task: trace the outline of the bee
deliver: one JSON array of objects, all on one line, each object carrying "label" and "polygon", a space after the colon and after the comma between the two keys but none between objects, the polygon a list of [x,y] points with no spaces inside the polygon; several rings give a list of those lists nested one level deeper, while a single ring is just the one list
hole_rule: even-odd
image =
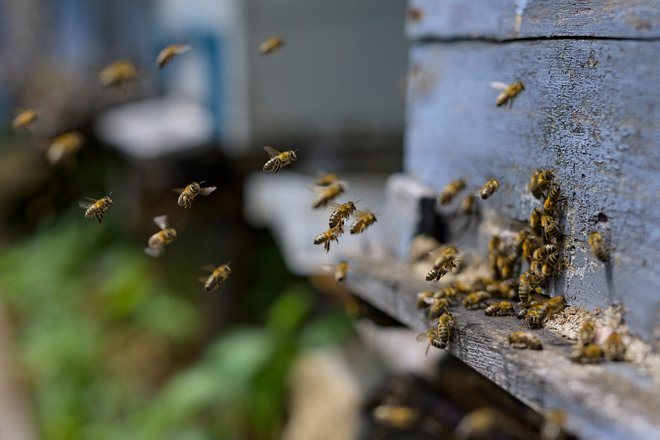
[{"label": "bee", "polygon": [[543,191],[542,191],[538,181],[539,177],[543,170],[537,169],[533,174],[530,180],[529,186],[529,190],[535,198],[539,199],[543,198]]},{"label": "bee", "polygon": [[435,292],[434,297],[435,298],[445,298],[451,301],[453,301],[456,296],[458,295],[458,291],[453,287],[445,287]]},{"label": "bee", "polygon": [[479,308],[492,296],[488,292],[484,291],[478,291],[469,294],[464,298],[463,302],[464,308],[469,309]]},{"label": "bee", "polygon": [[451,301],[447,298],[435,298],[433,303],[429,309],[428,315],[431,320],[433,320],[439,317],[444,313],[449,311],[449,307],[451,306]]},{"label": "bee", "polygon": [[487,199],[493,195],[496,190],[500,187],[500,184],[499,180],[495,179],[489,179],[483,186],[480,191],[480,195],[481,199]]},{"label": "bee", "polygon": [[176,56],[183,54],[187,52],[191,49],[191,46],[186,44],[171,44],[161,50],[157,57],[156,62],[158,68],[162,69],[166,65]]},{"label": "bee", "polygon": [[549,170],[538,170],[539,172],[537,180],[539,188],[543,193],[547,190],[554,181],[555,176],[553,171]]},{"label": "bee", "polygon": [[461,214],[468,215],[473,214],[477,211],[476,198],[474,194],[470,194],[463,199],[461,203]]},{"label": "bee", "polygon": [[315,182],[315,185],[323,187],[326,187],[331,185],[339,181],[339,177],[335,174],[323,174],[319,176]]},{"label": "bee", "polygon": [[533,257],[533,253],[541,244],[540,240],[536,236],[529,234],[525,239],[522,244],[522,255],[527,261],[531,261]]},{"label": "bee", "polygon": [[513,240],[513,247],[515,255],[519,257],[523,256],[523,246],[525,242],[529,236],[529,232],[525,229],[520,229],[516,234]]},{"label": "bee", "polygon": [[544,312],[544,319],[546,320],[562,310],[566,307],[566,301],[564,295],[559,295],[549,299],[543,304]]},{"label": "bee", "polygon": [[530,228],[535,234],[540,236],[543,230],[542,225],[542,220],[543,215],[542,211],[538,208],[534,208],[530,216]]},{"label": "bee", "polygon": [[434,303],[435,299],[434,296],[436,292],[429,290],[427,291],[423,291],[417,294],[416,299],[417,309],[421,309],[425,308]]},{"label": "bee", "polygon": [[38,118],[38,112],[32,109],[28,109],[22,111],[16,115],[12,122],[12,127],[17,130],[22,129],[29,129],[35,123]]},{"label": "bee", "polygon": [[561,234],[560,230],[556,221],[552,216],[546,215],[542,215],[541,220],[541,224],[545,235],[550,237],[559,238]]},{"label": "bee", "polygon": [[513,267],[515,260],[510,259],[509,256],[501,255],[496,258],[496,262],[497,270],[500,276],[500,278],[507,279],[511,278],[513,275]]},{"label": "bee", "polygon": [[572,361],[580,363],[597,363],[602,361],[604,354],[600,346],[594,343],[590,343],[584,346],[580,346],[572,353],[571,358]]},{"label": "bee", "polygon": [[448,246],[443,246],[435,252],[435,256],[433,264],[433,268],[436,269],[444,267],[448,267],[450,269],[456,267],[454,263],[454,258],[457,254],[458,250],[455,246],[451,245],[446,245]]},{"label": "bee", "polygon": [[264,146],[263,149],[267,152],[270,157],[270,159],[264,164],[263,169],[264,172],[271,172],[274,174],[278,172],[282,168],[292,163],[297,160],[296,151],[292,150],[281,152],[273,148],[268,146]]},{"label": "bee", "polygon": [[530,333],[521,331],[517,331],[509,334],[509,343],[513,348],[522,349],[542,350],[542,345],[541,341],[539,337]]},{"label": "bee", "polygon": [[516,296],[516,288],[518,285],[518,280],[514,278],[510,278],[502,281],[496,281],[489,283],[486,287],[486,291],[492,295],[498,296],[504,298],[511,299]]},{"label": "bee", "polygon": [[334,276],[336,281],[339,283],[343,283],[345,281],[349,268],[349,264],[347,261],[343,260],[338,263],[336,267]]},{"label": "bee", "polygon": [[353,224],[350,229],[350,233],[354,235],[362,233],[366,229],[377,221],[376,215],[372,212],[366,211],[362,211],[358,210],[355,214],[357,218]]},{"label": "bee", "polygon": [[441,349],[446,347],[446,343],[445,343],[440,339],[436,328],[432,327],[426,331],[416,336],[416,340],[419,342],[426,340],[429,342],[426,348],[425,354],[428,354],[429,347],[432,346]]},{"label": "bee", "polygon": [[590,319],[586,319],[581,325],[579,329],[578,334],[577,340],[580,345],[586,345],[593,342],[595,337],[595,330],[594,321]]},{"label": "bee", "polygon": [[550,277],[557,273],[562,269],[563,269],[567,266],[567,262],[564,260],[560,262],[558,259],[558,253],[552,253],[548,258],[546,262],[542,266],[541,270],[541,274],[545,277]]},{"label": "bee", "polygon": [[483,407],[475,410],[463,416],[454,431],[453,438],[457,440],[480,439],[508,438],[511,436],[505,435],[508,426],[513,422],[500,411],[493,408]]},{"label": "bee", "polygon": [[105,87],[120,87],[137,79],[138,75],[137,70],[134,64],[127,60],[120,60],[106,66],[100,73],[99,79],[101,84]]},{"label": "bee", "polygon": [[493,87],[496,88],[503,89],[501,93],[497,96],[496,100],[496,104],[498,107],[504,104],[508,103],[509,107],[513,101],[524,89],[524,84],[520,81],[516,81],[516,82],[506,85],[499,83],[492,83]]},{"label": "bee", "polygon": [[349,218],[357,209],[354,202],[350,201],[340,204],[332,202],[328,203],[333,209],[329,219],[329,227],[332,228],[340,224],[343,226],[345,220]]},{"label": "bee", "polygon": [[560,190],[559,186],[555,186],[551,188],[544,202],[543,207],[544,212],[549,215],[552,215],[556,208],[556,206],[560,196]]},{"label": "bee", "polygon": [[603,262],[608,262],[608,255],[603,237],[599,232],[593,231],[589,233],[588,241],[589,245],[594,256],[599,260]]},{"label": "bee", "polygon": [[204,283],[204,288],[206,292],[214,291],[217,287],[218,291],[231,274],[232,271],[229,265],[231,263],[227,263],[216,267],[212,266],[207,266],[203,268],[212,272],[208,277],[203,277],[198,280]]},{"label": "bee", "polygon": [[145,248],[145,252],[152,257],[159,257],[165,250],[166,246],[173,242],[177,237],[177,233],[175,229],[168,226],[168,220],[166,215],[158,216],[153,219],[154,222],[161,230],[151,236],[148,241],[148,247]]},{"label": "bee", "polygon": [[485,315],[490,316],[509,316],[514,314],[514,307],[510,302],[506,301],[501,301],[487,306],[485,310]]},{"label": "bee", "polygon": [[327,206],[328,203],[339,196],[345,192],[345,185],[340,182],[335,182],[324,188],[317,190],[318,194],[312,204],[312,208],[316,209]]},{"label": "bee", "polygon": [[274,36],[269,38],[261,43],[259,46],[259,51],[262,55],[266,55],[271,53],[284,46],[285,42],[283,38]]},{"label": "bee", "polygon": [[426,281],[437,281],[439,280],[446,275],[449,271],[446,267],[442,267],[438,268],[433,268],[427,273],[425,277]]},{"label": "bee", "polygon": [[324,244],[325,253],[329,252],[330,248],[331,241],[335,241],[338,242],[338,239],[344,232],[342,223],[335,226],[329,229],[323,233],[317,236],[314,240],[314,245]]},{"label": "bee", "polygon": [[529,307],[526,312],[524,318],[527,324],[531,328],[539,328],[542,326],[545,315],[545,308],[541,305],[537,304]]},{"label": "bee", "polygon": [[57,165],[70,158],[80,149],[84,141],[84,138],[82,134],[76,131],[69,131],[59,135],[53,140],[46,153],[46,158],[51,165]]},{"label": "bee", "polygon": [[373,417],[376,422],[388,425],[401,430],[405,430],[411,428],[417,421],[420,417],[419,412],[413,408],[407,406],[393,405],[378,405],[373,411]]},{"label": "bee", "polygon": [[458,193],[465,189],[466,183],[464,179],[458,179],[450,182],[445,186],[441,192],[439,197],[439,201],[441,205],[446,205],[450,203],[455,197]]},{"label": "bee", "polygon": [[610,360],[615,361],[622,361],[625,357],[626,347],[620,335],[616,332],[612,332],[607,338],[602,345],[603,352],[605,357]]},{"label": "bee", "polygon": [[547,244],[540,247],[534,251],[533,255],[533,259],[535,260],[544,262],[552,256],[557,254],[557,247],[553,244]]},{"label": "bee", "polygon": [[532,260],[530,264],[530,271],[536,274],[542,274],[544,264],[542,261],[538,260]]},{"label": "bee", "polygon": [[97,200],[97,199],[86,198],[86,201],[79,201],[79,206],[86,210],[84,214],[84,218],[89,218],[96,217],[99,223],[102,224],[104,216],[106,212],[113,204],[111,197],[112,193],[109,195]]},{"label": "bee", "polygon": [[179,194],[178,200],[177,201],[178,205],[184,208],[191,208],[192,204],[194,200],[198,195],[207,196],[214,192],[217,188],[216,186],[206,187],[200,187],[204,182],[199,183],[195,182],[192,182],[184,188],[175,188],[173,191]]},{"label": "bee", "polygon": [[441,315],[438,319],[437,326],[437,336],[441,343],[441,348],[445,348],[449,344],[451,337],[452,330],[455,324],[455,320],[453,314],[447,311]]}]

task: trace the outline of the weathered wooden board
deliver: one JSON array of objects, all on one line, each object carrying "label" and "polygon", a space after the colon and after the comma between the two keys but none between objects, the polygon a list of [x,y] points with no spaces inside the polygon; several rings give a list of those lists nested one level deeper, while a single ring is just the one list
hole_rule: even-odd
[{"label": "weathered wooden board", "polygon": [[660,37],[660,3],[656,0],[610,0],[606,1],[586,0],[558,0],[550,2],[546,0],[478,0],[469,1],[459,0],[410,0],[407,24],[407,35],[414,39],[471,39],[476,38],[500,41],[521,38],[573,37],[638,38],[647,39]]},{"label": "weathered wooden board", "polygon": [[[470,311],[456,306],[452,311],[459,323],[450,345],[449,351],[481,373],[532,407],[543,410],[562,408],[568,416],[567,429],[587,439],[647,439],[660,437],[660,395],[648,376],[633,365],[625,363],[610,363],[595,365],[579,365],[571,362],[568,358],[572,350],[571,344],[545,329],[535,331],[545,344],[542,351],[514,350],[507,345],[509,332],[523,329],[523,324],[514,317],[486,318],[482,310]],[[410,327],[421,332],[427,328],[422,313],[415,306],[415,293],[429,288],[428,284],[413,277],[405,265],[394,259],[379,259],[367,254],[353,257],[351,263],[354,270],[347,280],[348,287],[358,295]],[[423,351],[424,344],[418,343]]]},{"label": "weathered wooden board", "polygon": [[[554,168],[566,200],[566,211],[561,225],[566,241],[571,267],[556,286],[574,304],[590,308],[616,301],[622,302],[628,310],[630,326],[649,339],[660,332],[660,271],[658,265],[660,202],[660,42],[547,40],[542,42],[523,42],[504,44],[473,42],[416,45],[412,51],[412,64],[416,69],[409,91],[405,171],[437,191],[451,180],[463,175],[475,187],[489,178],[502,178],[502,189],[483,205],[495,209],[503,216],[525,221],[538,202],[526,191],[530,176],[535,168]],[[606,233],[613,249],[613,285],[608,288],[604,266],[591,257],[586,241],[589,231],[595,229]],[[521,78],[526,88],[510,108],[495,106],[496,92],[488,88],[491,81],[510,82]]]}]

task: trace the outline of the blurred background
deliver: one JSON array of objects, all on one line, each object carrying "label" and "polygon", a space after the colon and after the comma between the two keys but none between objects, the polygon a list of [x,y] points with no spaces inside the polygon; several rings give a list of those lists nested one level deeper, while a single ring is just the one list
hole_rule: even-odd
[{"label": "blurred background", "polygon": [[[311,210],[312,183],[320,171],[338,173],[350,183],[349,196],[382,213],[382,182],[401,166],[407,56],[403,30],[407,3],[403,0],[143,0],[0,0],[0,439],[186,439],[435,438],[447,428],[429,418],[411,432],[405,424],[392,431],[368,416],[379,402],[405,403],[410,399],[456,423],[461,412],[452,411],[441,394],[425,395],[431,389],[462,395],[466,390],[452,390],[450,374],[444,387],[401,372],[430,365],[422,344],[411,343],[411,334],[338,287],[326,265],[337,263],[342,249],[325,253],[311,241],[322,230],[328,214]],[[68,130],[79,130],[86,138],[80,151],[66,164],[51,167],[44,155],[53,137]],[[143,253],[148,237],[158,230],[152,218],[166,213],[180,236],[159,260]],[[102,88],[98,78],[103,67],[119,59],[129,59],[137,66],[138,80],[119,88]],[[268,157],[261,146],[298,150],[299,160],[286,171],[268,176],[260,170]],[[384,351],[405,341],[411,352],[389,354],[396,361],[386,367],[363,341],[375,338],[375,324],[390,329]],[[204,293],[200,266],[230,262],[234,272],[220,292]],[[190,211],[178,207],[173,189],[195,181],[219,187],[211,196],[198,198]],[[78,203],[83,197],[99,198],[111,192],[114,203],[102,225],[84,217]],[[188,43],[193,49],[159,70],[154,62],[159,51],[170,43]],[[366,235],[343,240],[343,251],[375,244],[382,235],[377,224]],[[35,109],[40,115],[30,130],[12,130],[10,121],[23,109]],[[257,46],[271,35],[284,37],[286,45],[269,56],[261,56]]]}]

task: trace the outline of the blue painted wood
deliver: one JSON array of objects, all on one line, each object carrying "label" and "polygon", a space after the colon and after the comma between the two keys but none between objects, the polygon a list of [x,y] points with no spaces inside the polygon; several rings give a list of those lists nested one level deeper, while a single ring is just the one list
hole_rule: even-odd
[{"label": "blue painted wood", "polygon": [[[527,185],[532,171],[538,167],[555,169],[566,199],[567,209],[562,221],[571,266],[554,290],[565,294],[571,304],[592,308],[619,301],[627,307],[629,325],[648,339],[660,332],[660,271],[658,265],[660,242],[660,145],[660,42],[551,40],[496,44],[469,42],[418,44],[412,48],[411,63],[415,71],[409,86],[405,162],[405,171],[438,191],[452,179],[463,176],[474,186],[482,185],[486,179],[503,177],[501,190],[482,205],[496,210],[500,215],[525,221],[538,202],[527,192]],[[590,255],[586,239],[591,229],[598,229],[607,235],[613,249],[612,288],[607,288],[605,267]],[[491,81],[511,82],[521,79],[526,87],[511,108],[495,106],[497,92],[488,87]],[[607,216],[608,222],[596,223],[599,212]]]}]

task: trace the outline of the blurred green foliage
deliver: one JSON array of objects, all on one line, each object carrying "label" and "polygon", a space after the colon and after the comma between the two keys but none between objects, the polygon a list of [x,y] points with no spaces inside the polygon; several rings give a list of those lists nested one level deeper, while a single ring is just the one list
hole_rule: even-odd
[{"label": "blurred green foliage", "polygon": [[[315,296],[306,283],[299,281],[282,286],[262,285],[257,277],[246,298],[272,296],[257,325],[230,328],[204,346],[199,292],[181,292],[169,271],[159,270],[160,261],[145,256],[142,250],[108,225],[81,224],[80,212],[75,211],[15,248],[5,250],[0,258],[0,299],[5,303],[16,326],[18,361],[30,390],[41,437],[46,440],[83,439],[260,439],[277,438],[284,422],[286,381],[290,367],[301,350],[339,342],[350,334],[350,321],[341,313],[335,312],[313,317]],[[278,267],[273,251],[260,252],[259,267]]]}]

